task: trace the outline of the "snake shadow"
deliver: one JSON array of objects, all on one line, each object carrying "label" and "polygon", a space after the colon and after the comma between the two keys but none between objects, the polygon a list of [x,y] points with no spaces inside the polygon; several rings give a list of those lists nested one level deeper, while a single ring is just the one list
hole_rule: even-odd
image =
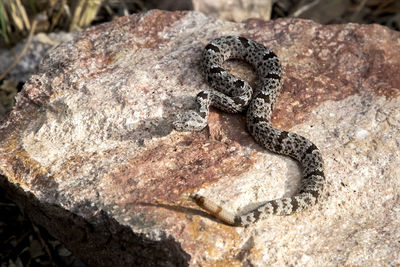
[{"label": "snake shadow", "polygon": [[[200,216],[206,218],[215,222],[224,224],[225,225],[232,226],[224,222],[216,218],[212,215],[206,212],[199,209],[184,207],[177,204],[176,205],[172,204],[154,203],[142,202],[138,202],[137,205],[152,207],[162,208],[179,213],[182,213],[186,215],[195,216]],[[191,221],[192,221],[192,218],[187,218]]]}]

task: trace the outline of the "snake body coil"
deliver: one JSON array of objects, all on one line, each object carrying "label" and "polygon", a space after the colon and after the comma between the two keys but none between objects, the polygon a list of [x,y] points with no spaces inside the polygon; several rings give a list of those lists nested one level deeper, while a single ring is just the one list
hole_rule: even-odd
[{"label": "snake body coil", "polygon": [[[290,197],[267,201],[256,208],[244,214],[234,215],[227,211],[210,200],[196,194],[189,195],[198,205],[226,223],[237,226],[245,226],[265,217],[270,214],[287,215],[303,210],[316,203],[323,189],[324,184],[323,161],[320,151],[311,141],[295,133],[279,130],[271,124],[270,119],[273,108],[282,85],[282,67],[275,53],[258,43],[243,37],[227,36],[212,40],[205,48],[203,55],[203,68],[207,82],[214,89],[200,92],[196,97],[197,111],[191,110],[179,115],[174,124],[175,129],[181,131],[198,131],[206,127],[209,114],[209,107],[213,106],[226,112],[235,113],[241,112],[247,109],[247,124],[248,130],[258,144],[273,152],[289,156],[298,161],[302,168],[302,181],[298,192]],[[222,67],[222,63],[229,59],[239,59],[251,64],[257,72],[259,79],[258,88],[254,91],[247,82],[230,74]]]}]

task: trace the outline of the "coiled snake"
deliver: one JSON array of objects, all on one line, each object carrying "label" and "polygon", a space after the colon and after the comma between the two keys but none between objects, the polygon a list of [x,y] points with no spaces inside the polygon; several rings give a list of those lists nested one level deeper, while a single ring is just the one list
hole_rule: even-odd
[{"label": "coiled snake", "polygon": [[[209,114],[209,107],[213,106],[226,112],[237,113],[247,110],[247,124],[248,130],[258,144],[273,152],[289,156],[298,161],[302,168],[302,181],[298,192],[292,196],[264,202],[254,209],[245,214],[235,215],[206,198],[197,194],[187,195],[200,206],[225,223],[236,226],[245,226],[264,218],[269,214],[288,215],[303,210],[316,203],[323,189],[324,183],[323,161],[320,151],[312,142],[297,134],[277,129],[270,122],[271,113],[282,85],[282,67],[275,53],[258,43],[243,37],[226,36],[212,40],[205,48],[203,55],[203,67],[206,80],[213,89],[201,92],[196,96],[197,111],[191,110],[179,115],[174,124],[174,128],[179,131],[199,131],[206,127]],[[238,59],[250,63],[256,71],[259,77],[258,88],[254,92],[250,85],[245,81],[232,75],[222,68],[222,63],[229,59]]]}]

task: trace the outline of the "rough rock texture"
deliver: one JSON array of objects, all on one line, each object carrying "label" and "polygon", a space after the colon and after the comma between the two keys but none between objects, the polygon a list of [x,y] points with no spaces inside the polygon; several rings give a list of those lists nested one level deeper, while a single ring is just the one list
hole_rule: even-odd
[{"label": "rough rock texture", "polygon": [[198,11],[213,17],[237,22],[241,22],[249,18],[257,18],[264,19],[268,20],[271,16],[272,0],[245,0],[247,1],[239,0],[192,0],[194,9],[196,11]]},{"label": "rough rock texture", "polygon": [[[57,32],[59,33],[50,33],[47,35],[43,33],[39,33],[33,37],[31,42],[26,52],[17,65],[13,68],[4,81],[0,81],[0,121],[4,119],[4,117],[11,109],[14,104],[14,98],[18,91],[18,83],[25,83],[30,77],[32,75],[36,73],[40,62],[47,50],[63,41],[72,40],[72,33]],[[26,40],[20,43],[11,49],[0,49],[0,74],[4,72],[16,59],[23,49],[26,43]]]},{"label": "rough rock texture", "polygon": [[[17,105],[0,128],[0,183],[12,198],[21,204],[33,219],[66,244],[71,251],[91,265],[104,266],[121,265],[160,266],[280,266],[285,265],[308,266],[387,266],[400,264],[400,169],[400,96],[400,34],[381,26],[352,24],[324,26],[305,20],[286,19],[274,21],[249,20],[242,24],[214,20],[195,12],[152,12],[123,18],[87,30],[79,34],[70,42],[62,43],[45,57],[37,75],[33,75],[17,98]],[[291,194],[298,187],[300,174],[296,163],[290,159],[270,153],[260,148],[246,132],[243,116],[211,112],[209,129],[198,133],[183,133],[172,131],[171,124],[176,113],[193,107],[196,92],[207,88],[200,70],[201,52],[206,43],[214,37],[232,34],[245,36],[272,48],[281,59],[285,73],[283,91],[274,110],[273,122],[276,126],[302,134],[314,142],[321,150],[325,159],[327,182],[321,201],[310,210],[288,217],[274,216],[246,228],[229,227],[212,218],[182,196],[184,192],[198,191],[234,211],[239,211],[254,203]],[[255,84],[256,78],[247,65],[229,61],[228,68]]]}]

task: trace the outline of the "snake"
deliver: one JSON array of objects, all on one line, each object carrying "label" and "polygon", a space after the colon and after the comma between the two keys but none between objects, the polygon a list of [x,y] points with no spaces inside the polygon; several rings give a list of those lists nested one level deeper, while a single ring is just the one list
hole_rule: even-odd
[{"label": "snake", "polygon": [[[278,129],[271,124],[271,114],[282,87],[283,72],[281,64],[277,56],[274,52],[263,45],[247,38],[238,36],[223,36],[212,40],[206,45],[203,52],[202,65],[205,79],[211,89],[199,92],[196,97],[196,109],[179,113],[173,123],[173,127],[178,131],[202,131],[207,125],[210,105],[227,113],[246,113],[246,122],[248,131],[257,143],[266,149],[275,153],[285,155],[292,158],[298,162],[301,168],[301,181],[297,192],[291,196],[262,202],[244,213],[235,214],[220,206],[210,199],[193,192],[185,194],[198,205],[216,218],[229,225],[236,226],[247,226],[265,218],[270,215],[290,215],[304,210],[316,204],[324,188],[325,179],[322,156],[320,150],[309,140],[299,134]],[[222,67],[223,62],[231,59],[241,60],[250,64],[258,76],[258,84],[255,90],[245,81],[231,74]]]}]

